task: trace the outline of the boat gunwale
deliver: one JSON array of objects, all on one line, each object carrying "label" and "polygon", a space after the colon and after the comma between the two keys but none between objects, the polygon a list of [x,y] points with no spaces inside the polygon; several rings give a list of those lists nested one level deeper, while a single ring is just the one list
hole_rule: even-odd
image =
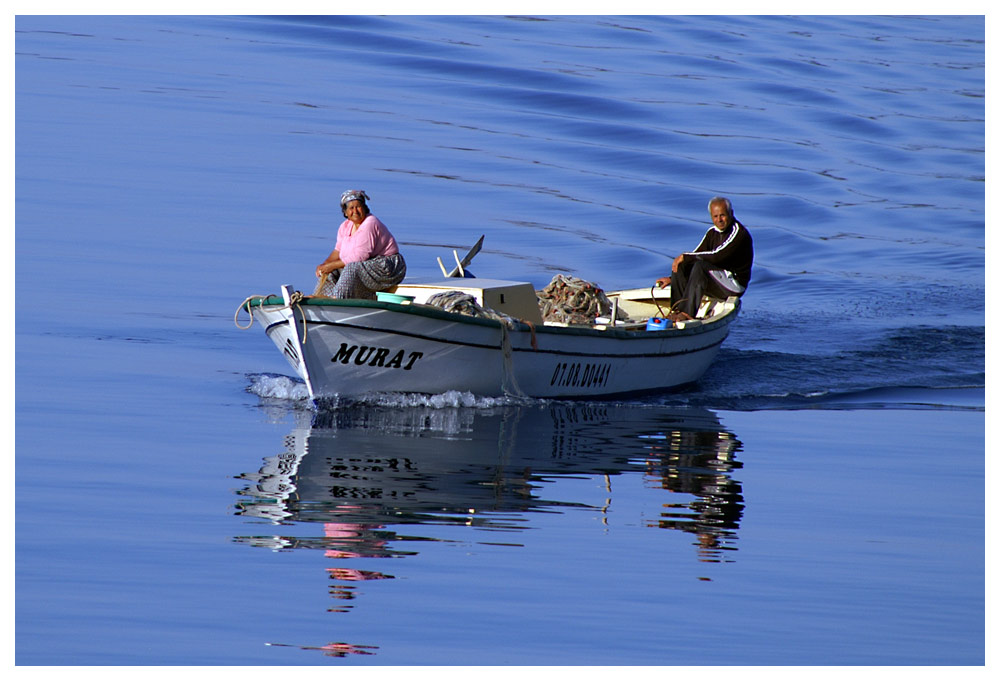
[{"label": "boat gunwale", "polygon": [[[703,323],[687,328],[671,327],[663,330],[649,331],[644,329],[632,330],[610,327],[601,329],[580,325],[555,326],[531,324],[515,319],[516,331],[537,334],[571,335],[623,340],[654,340],[667,333],[671,337],[697,335],[717,330],[719,322],[727,325],[734,321],[741,306],[741,301],[737,299],[733,308],[721,316],[699,321]],[[502,321],[450,312],[431,305],[409,303],[405,304],[374,300],[319,298],[305,297],[295,305],[322,307],[347,307],[379,309],[447,321],[497,328],[504,326]],[[273,294],[266,297],[255,297],[247,303],[247,307],[287,307],[282,297]],[[338,325],[337,321],[321,322],[306,319],[306,323],[318,323]]]},{"label": "boat gunwale", "polygon": [[[713,341],[707,345],[679,350],[644,352],[629,352],[613,353],[606,350],[595,351],[573,350],[554,348],[522,347],[511,346],[511,353],[548,354],[570,357],[601,357],[621,359],[659,358],[695,354],[709,350],[722,344],[727,339],[724,337]],[[344,324],[332,322],[308,322],[315,325],[330,326],[365,331],[375,331],[395,336],[401,336],[433,342],[502,352],[503,346],[499,341],[496,345],[457,339],[436,337],[393,329],[389,330],[351,324]],[[269,336],[273,329],[287,326],[287,320],[271,323],[264,331]],[[653,337],[646,340],[658,340]]]}]

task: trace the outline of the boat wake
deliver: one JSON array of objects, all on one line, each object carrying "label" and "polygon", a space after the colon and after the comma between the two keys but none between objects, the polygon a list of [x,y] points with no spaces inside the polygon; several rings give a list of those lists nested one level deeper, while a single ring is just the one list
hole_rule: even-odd
[{"label": "boat wake", "polygon": [[[417,407],[442,409],[455,408],[492,409],[492,408],[546,402],[538,399],[512,397],[490,397],[478,396],[469,392],[449,391],[440,394],[396,393],[376,393],[347,397],[331,397],[317,398],[314,408],[318,411],[328,411],[351,406],[367,406],[400,408]],[[250,381],[247,391],[269,401],[286,401],[291,406],[305,406],[310,402],[307,388],[301,379],[278,374],[263,373],[247,375]]]},{"label": "boat wake", "polygon": [[832,390],[809,392],[748,392],[737,394],[695,390],[666,394],[655,399],[656,404],[666,407],[695,407],[726,411],[798,410],[809,409],[834,410],[910,409],[985,411],[985,387],[980,385],[936,386],[902,385],[887,385],[853,390]]},{"label": "boat wake", "polygon": [[251,382],[246,391],[268,400],[283,400],[291,402],[304,402],[309,400],[308,390],[302,380],[278,374],[265,373],[247,375]]},{"label": "boat wake", "polygon": [[[724,380],[718,385],[697,385],[656,396],[637,397],[631,400],[584,400],[569,403],[594,405],[608,404],[638,407],[671,407],[704,408],[726,411],[788,410],[811,409],[929,409],[984,410],[985,388],[983,384],[938,386],[907,385],[891,384],[858,388],[843,386],[839,388],[812,391],[784,390],[778,385],[758,385],[756,390],[736,390]],[[456,408],[487,411],[498,408],[553,405],[563,401],[537,398],[501,397],[483,397],[467,392],[451,391],[439,394],[395,393],[376,393],[358,396],[319,398],[313,403],[304,384],[300,379],[278,374],[254,374],[248,376],[250,383],[246,392],[257,395],[266,406],[323,413],[358,407],[447,410]]]}]

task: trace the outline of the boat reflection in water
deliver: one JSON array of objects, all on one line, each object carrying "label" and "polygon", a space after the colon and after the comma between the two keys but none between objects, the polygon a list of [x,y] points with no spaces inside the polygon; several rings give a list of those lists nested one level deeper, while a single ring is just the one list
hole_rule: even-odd
[{"label": "boat reflection in water", "polygon": [[417,407],[359,404],[310,415],[310,423],[297,426],[285,439],[285,451],[265,459],[261,471],[238,476],[251,483],[241,490],[238,514],[270,520],[276,524],[315,523],[324,525],[322,537],[282,536],[239,537],[238,541],[274,548],[320,548],[331,557],[377,557],[417,553],[403,546],[434,537],[416,537],[387,526],[459,524],[493,529],[528,530],[531,514],[589,505],[548,497],[559,492],[558,484],[545,484],[566,476],[603,476],[609,498],[603,506],[588,506],[603,514],[612,500],[612,477],[629,473],[643,474],[647,484],[676,494],[664,496],[662,514],[649,526],[686,531],[696,536],[699,556],[704,560],[723,561],[725,552],[735,550],[736,533],[743,510],[741,486],[730,474],[743,465],[734,458],[741,445],[711,411],[576,404],[483,408]]},{"label": "boat reflection in water", "polygon": [[[742,446],[711,411],[593,404],[548,403],[475,408],[354,404],[323,412],[298,414],[302,422],[284,439],[285,450],[265,460],[259,472],[238,476],[249,483],[239,493],[238,513],[288,530],[284,533],[236,537],[237,542],[278,550],[315,548],[336,559],[416,556],[427,541],[454,541],[454,532],[438,532],[453,538],[436,538],[434,528],[451,525],[505,532],[470,535],[468,542],[517,544],[496,539],[531,530],[538,514],[577,511],[597,513],[606,524],[613,510],[615,476],[642,475],[645,488],[664,490],[659,516],[645,521],[648,527],[690,532],[699,561],[731,561],[743,508],[742,489],[731,473],[743,465],[734,458]],[[335,612],[348,612],[356,593],[353,582],[390,579],[394,576],[346,562],[328,569]],[[560,479],[593,479],[596,504],[562,499]],[[321,648],[329,654],[374,654],[365,648],[338,642]]]}]

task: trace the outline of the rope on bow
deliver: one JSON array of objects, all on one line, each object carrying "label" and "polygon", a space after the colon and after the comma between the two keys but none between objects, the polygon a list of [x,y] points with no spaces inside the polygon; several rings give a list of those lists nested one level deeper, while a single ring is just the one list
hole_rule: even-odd
[{"label": "rope on bow", "polygon": [[[253,325],[254,319],[252,308],[254,303],[261,306],[265,303],[263,301],[271,296],[256,295],[247,297],[239,306],[234,315],[234,323],[239,329],[244,330],[248,329]],[[300,291],[296,291],[291,294],[288,304],[284,304],[276,307],[279,309],[289,309],[294,305],[298,310],[302,318],[303,334],[302,343],[306,343],[308,330],[305,316],[300,305],[306,297]],[[238,320],[239,313],[245,309],[249,313],[250,320],[246,326],[241,325]]]}]

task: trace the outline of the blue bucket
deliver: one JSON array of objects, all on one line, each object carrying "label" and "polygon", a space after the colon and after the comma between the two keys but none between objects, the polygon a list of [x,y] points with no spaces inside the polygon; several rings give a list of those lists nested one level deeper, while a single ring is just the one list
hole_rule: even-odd
[{"label": "blue bucket", "polygon": [[652,317],[647,320],[646,331],[666,330],[670,326],[670,322],[668,319]]}]

